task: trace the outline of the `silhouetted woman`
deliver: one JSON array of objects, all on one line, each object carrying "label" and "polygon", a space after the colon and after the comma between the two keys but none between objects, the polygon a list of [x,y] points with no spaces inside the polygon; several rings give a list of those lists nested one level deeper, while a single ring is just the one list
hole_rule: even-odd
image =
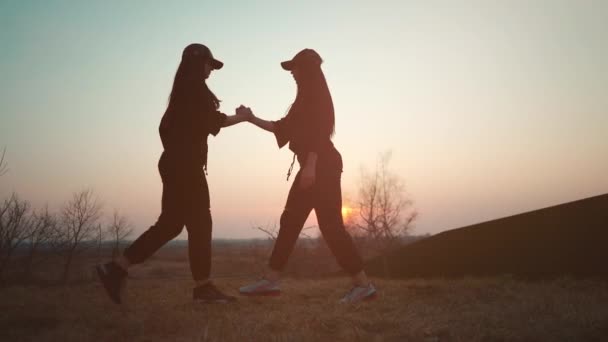
[{"label": "silhouetted woman", "polygon": [[166,243],[177,236],[185,225],[187,229],[190,267],[196,286],[193,291],[193,299],[205,302],[229,302],[236,298],[221,293],[210,281],[212,221],[210,210],[209,191],[205,174],[207,162],[207,138],[209,134],[217,135],[221,128],[235,124],[244,120],[243,115],[228,116],[219,112],[219,101],[207,86],[206,81],[212,70],[222,69],[223,63],[215,59],[207,47],[200,44],[191,44],[183,50],[181,62],[176,73],[168,105],[160,124],[159,131],[164,150],[160,158],[158,166],[163,185],[161,214],[156,223],[145,232],[126,249],[123,255],[111,262],[97,266],[98,275],[112,300],[117,303],[121,303],[121,293],[130,265],[141,263]]},{"label": "silhouetted woman", "polygon": [[341,302],[356,302],[373,298],[376,294],[376,289],[368,280],[363,268],[362,260],[356,249],[350,236],[345,229],[341,212],[342,205],[341,188],[342,158],[331,141],[334,131],[334,111],[332,99],[321,67],[322,59],[314,50],[306,49],[298,53],[292,60],[281,63],[282,68],[291,72],[297,84],[297,93],[295,101],[285,117],[278,121],[266,121],[256,117],[247,109],[237,109],[237,113],[246,114],[250,122],[263,129],[275,134],[279,148],[289,143],[289,148],[297,157],[300,168],[291,187],[284,210],[280,219],[280,228],[269,263],[269,268],[264,278],[250,285],[239,288],[242,295],[280,295],[279,274],[284,268],[311,209],[315,209],[320,230],[341,267],[352,276],[354,287],[342,298]]}]

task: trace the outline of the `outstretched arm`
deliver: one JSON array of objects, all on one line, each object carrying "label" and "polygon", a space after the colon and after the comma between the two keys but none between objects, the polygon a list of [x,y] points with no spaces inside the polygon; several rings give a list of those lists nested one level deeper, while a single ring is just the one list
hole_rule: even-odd
[{"label": "outstretched arm", "polygon": [[276,132],[276,126],[274,122],[270,121],[264,120],[255,116],[249,107],[241,106],[235,110],[238,115],[242,115],[246,121],[248,121],[260,128],[272,133]]},{"label": "outstretched arm", "polygon": [[234,125],[244,121],[247,121],[247,118],[243,115],[235,114],[237,115],[231,115],[227,116],[224,122],[223,121],[222,127],[226,127]]},{"label": "outstretched arm", "polygon": [[276,128],[276,126],[274,122],[269,121],[259,118],[255,116],[252,116],[248,121],[260,128],[272,133],[274,133]]}]

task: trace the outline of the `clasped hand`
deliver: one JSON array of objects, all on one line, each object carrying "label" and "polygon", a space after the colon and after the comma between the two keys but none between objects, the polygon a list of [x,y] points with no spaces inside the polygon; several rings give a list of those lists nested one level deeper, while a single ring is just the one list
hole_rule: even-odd
[{"label": "clasped hand", "polygon": [[251,121],[255,116],[252,111],[251,108],[242,105],[237,108],[236,107],[235,113],[236,115],[241,117],[246,121]]}]

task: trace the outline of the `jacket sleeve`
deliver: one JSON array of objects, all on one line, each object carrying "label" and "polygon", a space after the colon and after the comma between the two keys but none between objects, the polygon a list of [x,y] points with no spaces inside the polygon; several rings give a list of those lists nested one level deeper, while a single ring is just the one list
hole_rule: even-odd
[{"label": "jacket sleeve", "polygon": [[225,121],[226,121],[227,115],[222,113],[218,111],[214,111],[207,114],[206,123],[207,129],[209,134],[216,136],[219,132]]},{"label": "jacket sleeve", "polygon": [[275,128],[274,132],[278,147],[281,148],[287,144],[291,139],[290,125],[287,117],[283,117],[283,118],[277,121],[273,121]]}]

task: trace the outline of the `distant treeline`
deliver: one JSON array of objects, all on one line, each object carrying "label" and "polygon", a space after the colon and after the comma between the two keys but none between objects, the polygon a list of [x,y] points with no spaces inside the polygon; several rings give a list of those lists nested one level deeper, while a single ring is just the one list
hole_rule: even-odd
[{"label": "distant treeline", "polygon": [[[2,285],[24,284],[33,285],[59,285],[71,282],[88,282],[94,279],[91,266],[114,256],[133,241],[128,238],[130,226],[125,218],[115,212],[104,225],[101,221],[101,211],[89,190],[75,195],[60,212],[54,213],[47,209],[35,210],[30,207],[28,202],[13,194],[0,205],[0,231],[2,235]],[[271,234],[264,238],[238,239],[216,239],[212,240],[213,250],[214,276],[238,276],[247,275],[266,264],[273,247],[276,228],[265,230]],[[286,276],[300,277],[321,276],[334,273],[340,269],[322,237],[303,236],[299,239],[285,271]],[[169,242],[154,255],[144,272],[150,278],[163,278],[188,277],[188,241],[177,239]],[[364,258],[368,259],[386,252],[386,241],[358,233],[353,225],[347,225]],[[397,248],[427,237],[402,234],[392,239],[392,245]],[[75,221],[74,217],[86,218]]]}]

